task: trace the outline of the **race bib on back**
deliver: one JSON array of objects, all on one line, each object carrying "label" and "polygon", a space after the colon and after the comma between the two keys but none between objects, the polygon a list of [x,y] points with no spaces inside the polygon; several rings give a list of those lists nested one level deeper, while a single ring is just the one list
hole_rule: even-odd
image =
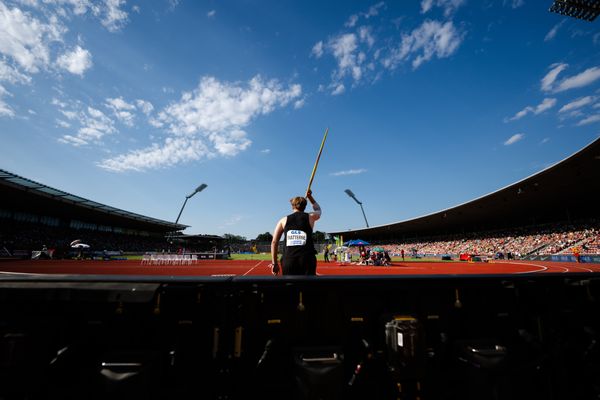
[{"label": "race bib on back", "polygon": [[286,242],[286,246],[290,247],[291,246],[302,246],[306,244],[307,240],[307,235],[304,231],[298,230],[291,230],[287,232]]}]

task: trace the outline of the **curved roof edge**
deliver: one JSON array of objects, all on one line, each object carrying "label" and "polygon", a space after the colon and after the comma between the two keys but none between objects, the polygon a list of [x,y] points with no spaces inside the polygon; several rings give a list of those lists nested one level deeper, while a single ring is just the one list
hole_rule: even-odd
[{"label": "curved roof edge", "polygon": [[[515,182],[489,193],[451,207],[439,210],[431,213],[400,221],[364,228],[342,230],[338,230],[327,232],[333,235],[350,235],[359,233],[365,236],[375,233],[382,230],[390,231],[403,225],[410,224],[415,222],[435,218],[441,215],[445,215],[449,213],[455,213],[460,210],[465,210],[475,205],[484,201],[489,201],[501,196],[508,191],[517,190],[521,187],[530,186],[532,182],[547,175],[560,175],[566,164],[570,163],[584,157],[587,153],[593,153],[597,150],[598,154],[592,156],[600,164],[600,135],[584,147],[563,159],[533,174]],[[600,165],[599,165],[592,169],[591,173],[597,175],[600,170]]]},{"label": "curved roof edge", "polygon": [[182,230],[188,227],[188,225],[179,224],[142,215],[127,211],[103,204],[53,188],[35,181],[20,176],[0,168],[0,184],[9,185],[23,191],[37,195],[47,197],[60,202],[69,204],[78,207],[86,208],[116,216],[141,222],[148,223],[175,230]]}]

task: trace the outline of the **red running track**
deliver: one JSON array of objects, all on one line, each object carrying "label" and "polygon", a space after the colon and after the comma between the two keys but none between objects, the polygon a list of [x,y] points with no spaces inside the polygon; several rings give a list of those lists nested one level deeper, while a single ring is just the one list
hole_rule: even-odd
[{"label": "red running track", "polygon": [[[0,276],[10,276],[46,274],[75,275],[109,275],[182,276],[270,276],[269,262],[252,260],[202,260],[193,265],[144,265],[138,260],[104,261],[80,260],[23,260],[19,261],[4,261],[0,263]],[[504,261],[491,263],[445,262],[395,262],[392,266],[384,267],[362,266],[346,264],[318,262],[317,275],[334,275],[338,276],[359,275],[449,275],[518,274],[569,273],[587,273],[600,272],[600,263],[565,263],[530,261]]]}]

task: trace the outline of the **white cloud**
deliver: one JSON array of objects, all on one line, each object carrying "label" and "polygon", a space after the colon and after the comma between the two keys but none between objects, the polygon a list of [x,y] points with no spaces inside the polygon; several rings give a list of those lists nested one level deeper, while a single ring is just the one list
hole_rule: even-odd
[{"label": "white cloud", "polygon": [[169,6],[168,10],[172,12],[173,11],[179,6],[180,0],[168,0],[169,4]]},{"label": "white cloud", "polygon": [[16,7],[9,9],[4,3],[0,2],[0,53],[15,61],[21,68],[30,73],[36,73],[42,68],[46,68],[50,62],[50,42],[62,41],[62,35],[66,30],[56,18],[51,18],[49,23],[44,23]]},{"label": "white cloud", "polygon": [[554,64],[550,66],[551,70],[542,78],[541,83],[541,91],[549,91],[553,89],[554,82],[555,82],[558,76],[562,71],[568,67],[568,64],[562,63],[558,64]]},{"label": "white cloud", "polygon": [[145,114],[148,115],[154,110],[154,107],[151,102],[140,99],[136,100],[136,102],[137,107]]},{"label": "white cloud", "polygon": [[70,120],[74,120],[78,118],[78,116],[77,112],[73,111],[65,110],[59,110],[66,118]]},{"label": "white cloud", "polygon": [[244,128],[260,115],[265,115],[298,100],[302,92],[301,86],[296,84],[285,87],[276,80],[265,81],[257,75],[245,84],[222,82],[213,77],[203,77],[198,87],[192,91],[184,93],[178,102],[173,103],[163,109],[154,117],[149,119],[149,123],[155,127],[166,130],[170,135],[161,146],[156,143],[149,147],[137,150],[102,161],[99,166],[112,171],[143,170],[166,167],[181,163],[219,156],[234,156],[248,148],[251,142]]},{"label": "white cloud", "polygon": [[551,139],[547,137],[543,139],[542,140],[540,143],[540,144],[544,144],[549,142],[550,140]]},{"label": "white cloud", "polygon": [[57,59],[57,65],[73,74],[82,76],[84,72],[92,66],[91,55],[89,51],[84,49],[77,45],[74,50],[63,54]]},{"label": "white cloud", "polygon": [[340,84],[342,83],[335,85],[331,94],[334,95],[339,95],[344,93],[345,92],[345,88],[344,84]]},{"label": "white cloud", "polygon": [[101,22],[104,27],[111,32],[119,31],[128,21],[128,13],[124,11],[120,8],[125,4],[125,0],[104,0],[104,6],[100,12],[102,15]]},{"label": "white cloud", "polygon": [[112,110],[114,116],[129,127],[133,126],[133,122],[135,115],[134,113],[136,109],[135,105],[125,102],[121,96],[117,98],[106,98],[106,107]]},{"label": "white cloud", "polygon": [[140,111],[146,115],[150,115],[154,109],[154,106],[150,102],[140,99],[135,100],[135,103],[126,102],[121,96],[116,98],[107,98],[105,104],[106,107],[112,111],[113,115],[127,126],[132,127],[134,124],[135,117],[137,112]]},{"label": "white cloud", "polygon": [[362,168],[360,169],[353,169],[340,171],[331,173],[330,175],[335,176],[339,176],[354,175],[361,174],[367,172],[367,169]]},{"label": "white cloud", "polygon": [[413,56],[412,66],[415,70],[423,63],[430,60],[435,56],[439,58],[445,58],[451,56],[458,48],[463,40],[463,36],[454,26],[452,20],[445,23],[437,21],[425,20],[423,24],[408,34],[402,34],[402,38],[400,44],[391,51],[389,56],[384,58],[382,62],[385,67],[391,69],[395,69],[402,61],[407,61]]},{"label": "white cloud", "polygon": [[592,67],[574,76],[567,78],[560,82],[554,90],[556,92],[560,92],[565,91],[571,89],[583,87],[588,85],[594,82],[600,78],[600,67]]},{"label": "white cloud", "polygon": [[5,117],[13,117],[15,114],[13,109],[4,101],[3,97],[7,96],[11,96],[11,95],[1,84],[0,86],[0,116]]},{"label": "white cloud", "polygon": [[356,50],[358,46],[357,43],[357,36],[352,33],[344,34],[334,38],[330,41],[328,45],[337,61],[338,65],[338,69],[335,73],[336,79],[341,79],[347,75],[351,75],[355,81],[360,80],[362,74],[362,70],[360,66],[360,62],[357,57]]},{"label": "white cloud", "polygon": [[344,25],[349,28],[355,27],[361,17],[367,19],[379,15],[380,9],[385,6],[385,3],[382,1],[370,7],[367,12],[363,12],[356,14],[350,16],[348,20]]},{"label": "white cloud", "polygon": [[294,109],[299,109],[303,107],[305,103],[305,99],[303,98],[294,102]]},{"label": "white cloud", "polygon": [[367,44],[370,49],[374,44],[375,42],[375,39],[372,34],[371,29],[370,27],[362,26],[364,27],[360,27],[358,31],[359,35],[360,41]]},{"label": "white cloud", "polygon": [[426,13],[432,8],[434,4],[434,0],[422,0],[421,3],[421,13]]},{"label": "white cloud", "polygon": [[70,135],[65,135],[58,139],[58,141],[65,144],[69,144],[76,147],[82,146],[87,144],[89,143],[85,140],[81,138]]},{"label": "white cloud", "polygon": [[507,6],[507,5],[514,9],[518,8],[524,5],[525,4],[524,0],[504,0],[503,4],[505,5],[503,6]]},{"label": "white cloud", "polygon": [[323,54],[323,43],[322,41],[318,41],[313,47],[311,51],[311,55],[315,56],[317,59],[321,57]]},{"label": "white cloud", "polygon": [[505,118],[504,122],[512,121],[520,119],[524,117],[528,114],[533,111],[534,108],[530,106],[528,106],[523,109],[515,114],[513,117],[509,118]]},{"label": "white cloud", "polygon": [[271,150],[272,149],[264,149],[259,151],[263,154],[270,154]]},{"label": "white cloud", "polygon": [[552,40],[556,35],[559,29],[564,23],[566,20],[563,19],[563,20],[558,23],[555,25],[553,27],[546,35],[544,39],[545,42]]},{"label": "white cloud", "polygon": [[71,127],[71,124],[63,120],[57,119],[56,120],[57,127],[58,126],[66,129]]},{"label": "white cloud", "polygon": [[345,24],[345,26],[351,28],[355,26],[359,19],[359,15],[355,14],[353,15],[351,15],[348,20]]},{"label": "white cloud", "polygon": [[[370,8],[368,12],[355,14],[345,24],[346,28],[351,28],[329,38],[325,41],[320,41],[314,44],[311,50],[311,56],[320,59],[325,54],[331,55],[336,60],[336,66],[331,75],[331,82],[327,85],[319,85],[319,91],[324,91],[326,87],[332,95],[338,95],[345,92],[347,87],[355,87],[366,82],[375,82],[381,79],[384,69],[395,70],[401,63],[411,63],[414,69],[435,58],[447,58],[454,54],[460,46],[466,34],[464,30],[456,27],[452,21],[444,21],[426,20],[413,30],[402,32],[399,37],[380,38],[375,36],[372,27],[367,25],[357,26],[362,19],[366,19],[379,15],[381,9],[385,7],[385,3],[381,2]],[[447,13],[451,13],[465,2],[465,0],[433,0],[422,2],[424,9],[428,9],[434,6],[442,7]]]},{"label": "white cloud", "polygon": [[523,139],[524,138],[524,134],[519,133],[512,136],[504,142],[504,145],[509,146],[507,145],[511,145]]},{"label": "white cloud", "polygon": [[240,152],[245,150],[250,146],[251,142],[247,137],[246,131],[236,129],[230,132],[210,133],[208,137],[219,154],[225,156],[235,156]]},{"label": "white cloud", "polygon": [[555,98],[546,98],[538,105],[537,105],[533,111],[534,114],[537,115],[555,106],[557,101]]},{"label": "white cloud", "polygon": [[102,138],[106,135],[117,133],[112,120],[101,111],[95,108],[89,106],[84,110],[59,110],[68,120],[79,125],[76,135],[63,135],[59,140],[60,142],[77,146],[93,143],[101,143]]},{"label": "white cloud", "polygon": [[562,113],[572,111],[586,106],[594,102],[596,98],[593,96],[587,96],[580,98],[573,101],[567,104],[560,108],[559,113]]},{"label": "white cloud", "polygon": [[341,94],[345,90],[345,86],[342,81],[348,77],[356,84],[362,80],[366,72],[370,71],[374,68],[373,63],[367,63],[367,53],[375,43],[375,39],[369,27],[359,27],[356,33],[344,33],[329,39],[327,43],[319,42],[313,47],[312,53],[316,58],[320,58],[325,51],[332,55],[336,59],[337,67],[332,74],[332,81],[329,87],[334,95]]},{"label": "white cloud", "polygon": [[367,19],[370,19],[368,18],[376,16],[379,14],[379,10],[386,5],[385,4],[383,1],[382,1],[370,7],[368,11],[362,15]]},{"label": "white cloud", "polygon": [[214,18],[216,15],[216,10],[211,10],[207,13],[207,17],[210,18]]},{"label": "white cloud", "polygon": [[23,84],[27,84],[31,82],[31,77],[22,73],[17,69],[12,66],[7,64],[4,60],[0,59],[0,82],[7,82],[12,84],[16,84],[18,83]]},{"label": "white cloud", "polygon": [[213,156],[211,152],[202,141],[185,137],[168,137],[162,146],[155,144],[145,149],[135,150],[123,155],[104,160],[98,164],[101,168],[115,172],[122,172],[130,170],[138,171],[142,171],[150,169],[157,169],[197,160],[204,158],[209,158]]},{"label": "white cloud", "polygon": [[302,91],[301,86],[297,84],[284,88],[277,80],[265,81],[259,76],[255,76],[245,85],[222,82],[213,77],[206,77],[202,78],[198,88],[191,92],[184,93],[179,102],[170,105],[158,114],[159,120],[168,126],[171,132],[178,134],[194,134],[200,132],[221,132],[234,129],[248,125],[252,119],[262,114],[268,114],[278,107],[283,107],[300,96]]},{"label": "white cloud", "polygon": [[444,16],[448,17],[454,13],[457,9],[465,3],[465,0],[421,0],[421,13],[426,13],[432,9],[435,6],[439,7],[444,9]]},{"label": "white cloud", "polygon": [[578,122],[577,126],[581,126],[590,124],[598,122],[600,122],[600,114],[594,114],[596,115],[592,115]]},{"label": "white cloud", "polygon": [[[74,17],[80,17],[89,14],[99,19],[104,26],[111,31],[119,30],[127,21],[127,13],[120,8],[125,4],[124,0],[104,0],[100,1],[82,0],[22,0],[9,5],[0,0],[0,82],[8,82],[14,84],[27,84],[31,82],[31,74],[64,70],[80,76],[92,66],[92,57],[90,52],[79,45],[70,45],[64,37],[68,30],[65,25],[65,21],[69,21]],[[4,103],[3,115],[8,115],[7,110],[13,110]]]}]

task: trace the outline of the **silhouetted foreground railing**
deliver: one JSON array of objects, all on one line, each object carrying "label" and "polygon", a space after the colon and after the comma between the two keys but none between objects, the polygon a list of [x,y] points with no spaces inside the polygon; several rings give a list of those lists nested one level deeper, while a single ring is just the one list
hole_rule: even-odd
[{"label": "silhouetted foreground railing", "polygon": [[600,279],[592,274],[575,275],[423,277],[323,277],[309,278],[231,277],[213,278],[121,277],[27,278],[3,277],[0,281],[0,399],[189,399],[303,398],[326,399],[593,399],[600,395]]}]

